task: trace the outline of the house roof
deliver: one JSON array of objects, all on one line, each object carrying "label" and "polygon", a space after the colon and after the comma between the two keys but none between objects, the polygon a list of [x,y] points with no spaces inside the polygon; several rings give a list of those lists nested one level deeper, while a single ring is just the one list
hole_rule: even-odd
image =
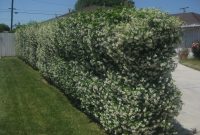
[{"label": "house roof", "polygon": [[187,12],[189,13],[185,13],[173,14],[171,15],[179,18],[184,22],[185,27],[186,26],[195,26],[200,25],[200,14],[192,12]]}]

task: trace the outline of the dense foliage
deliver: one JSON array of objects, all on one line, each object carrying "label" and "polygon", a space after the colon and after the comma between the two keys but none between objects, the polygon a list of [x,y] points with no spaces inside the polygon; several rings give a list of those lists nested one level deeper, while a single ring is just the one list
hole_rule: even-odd
[{"label": "dense foliage", "polygon": [[8,25],[4,24],[0,24],[0,32],[9,31],[10,31],[10,29]]},{"label": "dense foliage", "polygon": [[163,134],[172,134],[173,119],[178,113],[181,108],[180,94],[173,82],[171,73],[176,67],[172,58],[175,55],[174,46],[179,40],[179,28],[180,24],[178,20],[166,14],[156,10],[145,9],[139,10],[122,8],[122,9],[99,10],[92,13],[81,13],[75,14],[63,19],[29,26],[22,28],[17,31],[17,47],[19,56],[34,67],[39,69],[45,78],[58,87],[66,94],[76,100],[84,111],[98,120],[105,130],[112,134],[156,134],[154,135]]},{"label": "dense foliage", "polygon": [[76,10],[78,10],[91,6],[103,6],[110,7],[121,6],[132,7],[134,6],[134,2],[131,0],[79,0],[77,1],[75,6]]},{"label": "dense foliage", "polygon": [[193,43],[192,46],[192,50],[194,57],[199,58],[200,58],[200,42],[198,41],[197,41]]}]

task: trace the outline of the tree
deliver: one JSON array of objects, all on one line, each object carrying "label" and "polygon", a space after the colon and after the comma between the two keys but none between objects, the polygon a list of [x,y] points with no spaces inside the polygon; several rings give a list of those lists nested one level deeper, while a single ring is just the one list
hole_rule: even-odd
[{"label": "tree", "polygon": [[10,31],[10,29],[8,25],[4,24],[0,24],[0,32],[9,31]]},{"label": "tree", "polygon": [[75,6],[75,9],[78,10],[91,6],[104,6],[108,7],[123,6],[130,7],[134,7],[134,2],[131,0],[78,0]]}]

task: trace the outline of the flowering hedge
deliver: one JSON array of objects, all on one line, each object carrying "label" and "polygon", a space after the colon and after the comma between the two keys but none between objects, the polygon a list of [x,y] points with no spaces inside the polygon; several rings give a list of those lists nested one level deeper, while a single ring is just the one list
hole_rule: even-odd
[{"label": "flowering hedge", "polygon": [[123,8],[119,9],[99,10],[91,13],[82,13],[74,14],[66,18],[39,24],[33,24],[22,28],[17,31],[17,48],[19,56],[34,67],[38,68],[42,75],[59,88],[63,90],[64,93],[77,101],[84,112],[98,120],[105,130],[111,134],[172,134],[173,118],[178,115],[181,105],[180,94],[173,82],[171,72],[176,68],[173,60],[175,44],[179,41],[179,21],[157,10],[149,9],[136,10]]}]

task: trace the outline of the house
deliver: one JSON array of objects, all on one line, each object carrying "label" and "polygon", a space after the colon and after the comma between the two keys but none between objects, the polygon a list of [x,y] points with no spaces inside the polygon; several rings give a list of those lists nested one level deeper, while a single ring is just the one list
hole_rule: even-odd
[{"label": "house", "polygon": [[183,13],[175,14],[171,15],[177,17],[184,22],[182,26],[181,26],[183,34],[182,32],[182,41],[180,45],[180,47],[189,48],[191,48],[193,42],[198,41],[200,41],[200,14],[192,12],[187,12],[189,13]]}]

